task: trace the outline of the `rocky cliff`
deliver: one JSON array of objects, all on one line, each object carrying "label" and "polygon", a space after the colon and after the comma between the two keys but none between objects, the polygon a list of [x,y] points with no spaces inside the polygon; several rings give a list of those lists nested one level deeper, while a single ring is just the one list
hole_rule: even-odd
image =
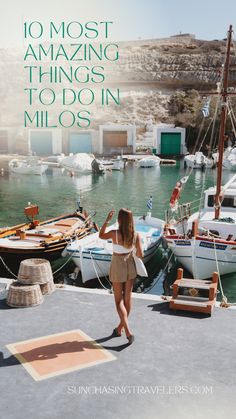
[{"label": "rocky cliff", "polygon": [[[111,105],[105,110],[95,102],[91,109],[93,113],[93,127],[105,122],[135,123],[142,129],[150,118],[156,123],[161,122],[173,122],[185,126],[193,125],[202,106],[202,96],[207,96],[209,91],[216,91],[216,84],[220,79],[225,53],[225,40],[204,41],[195,39],[192,35],[186,35],[159,40],[136,41],[127,43],[121,43],[119,47],[120,57],[118,61],[106,66],[106,86],[120,87],[121,103],[119,107]],[[0,75],[0,125],[22,127],[22,116],[26,102],[24,90],[26,83],[22,50],[1,50]],[[231,58],[230,85],[236,87],[236,53],[234,48]],[[78,89],[78,84],[68,86]],[[63,86],[63,81],[56,89]],[[45,83],[45,87],[52,87]]]}]

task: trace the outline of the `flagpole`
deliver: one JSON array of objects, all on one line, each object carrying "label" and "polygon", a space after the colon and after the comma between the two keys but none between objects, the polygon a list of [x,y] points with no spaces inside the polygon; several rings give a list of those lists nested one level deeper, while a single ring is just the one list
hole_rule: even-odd
[{"label": "flagpole", "polygon": [[147,211],[147,217],[151,217],[152,214],[151,209],[152,211],[152,197],[151,195],[147,202],[147,207],[149,211]]}]

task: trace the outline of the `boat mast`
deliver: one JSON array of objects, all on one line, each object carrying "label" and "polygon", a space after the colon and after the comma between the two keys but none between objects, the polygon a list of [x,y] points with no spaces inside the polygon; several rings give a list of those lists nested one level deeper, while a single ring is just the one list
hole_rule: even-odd
[{"label": "boat mast", "polygon": [[217,173],[217,183],[215,199],[215,219],[219,219],[220,214],[221,194],[222,173],[223,159],[224,147],[225,135],[225,131],[227,112],[227,106],[228,86],[229,70],[230,58],[230,54],[232,35],[233,30],[230,24],[227,37],[227,46],[226,57],[224,65],[223,74],[223,80],[221,94],[222,101],[221,106],[221,115],[220,130],[218,146],[219,157]]}]

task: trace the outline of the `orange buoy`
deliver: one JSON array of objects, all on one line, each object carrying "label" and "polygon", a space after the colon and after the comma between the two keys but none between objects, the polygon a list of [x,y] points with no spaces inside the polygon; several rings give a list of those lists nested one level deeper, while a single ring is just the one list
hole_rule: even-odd
[{"label": "orange buoy", "polygon": [[182,188],[182,184],[181,182],[177,182],[177,183],[174,189],[173,190],[170,200],[170,206],[173,207],[175,206],[177,200],[179,199]]}]

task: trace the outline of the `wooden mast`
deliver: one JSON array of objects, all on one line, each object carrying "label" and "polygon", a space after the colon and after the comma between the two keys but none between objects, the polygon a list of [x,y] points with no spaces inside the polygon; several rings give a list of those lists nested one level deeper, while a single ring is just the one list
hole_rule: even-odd
[{"label": "wooden mast", "polygon": [[227,107],[228,85],[229,72],[230,56],[230,52],[232,36],[233,29],[231,24],[229,27],[227,39],[227,46],[226,57],[224,65],[223,74],[223,80],[221,94],[222,101],[221,106],[221,118],[219,138],[218,147],[219,157],[217,173],[217,182],[215,200],[215,219],[219,219],[220,213],[221,193],[222,173],[223,159],[224,147],[225,135],[225,131],[227,112]]}]

